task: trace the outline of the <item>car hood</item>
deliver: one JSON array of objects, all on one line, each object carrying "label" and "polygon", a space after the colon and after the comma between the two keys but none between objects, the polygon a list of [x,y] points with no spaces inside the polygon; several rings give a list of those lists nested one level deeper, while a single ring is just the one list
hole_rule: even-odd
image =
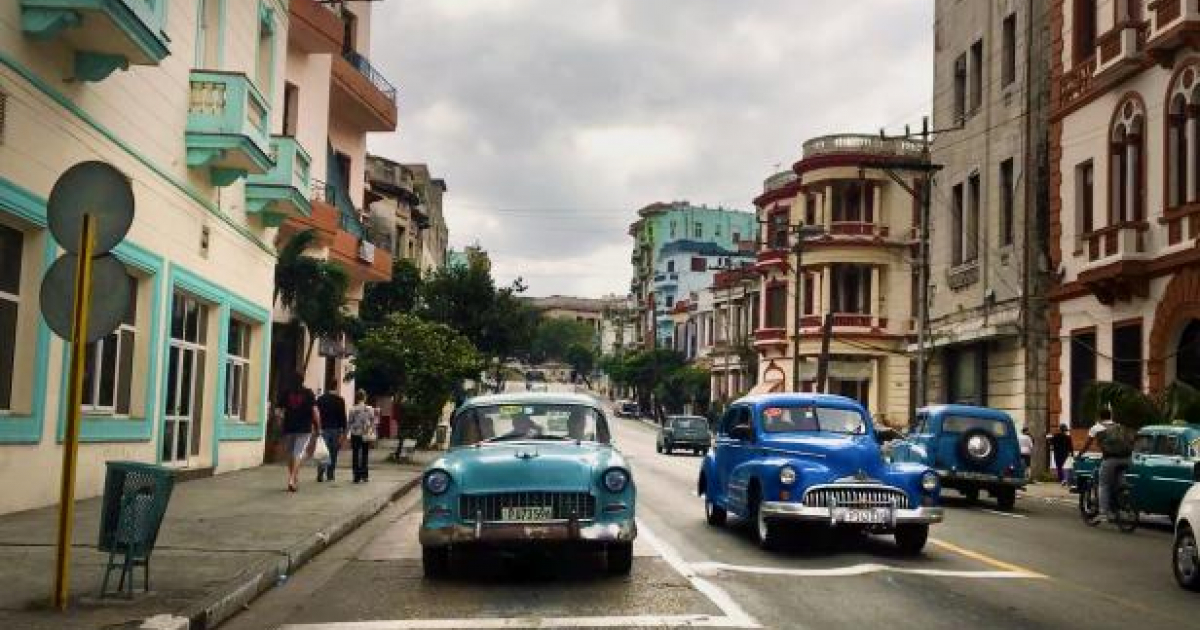
[{"label": "car hood", "polygon": [[764,446],[793,457],[809,460],[822,465],[834,471],[847,471],[847,474],[854,474],[860,471],[877,478],[883,471],[885,465],[879,447],[871,436],[867,435],[858,436],[833,433],[775,434],[763,441]]},{"label": "car hood", "polygon": [[456,448],[432,464],[430,468],[442,468],[449,472],[458,491],[466,493],[479,493],[521,491],[586,491],[592,488],[602,471],[614,466],[626,467],[623,458],[613,448],[590,443],[560,442],[530,440]]}]

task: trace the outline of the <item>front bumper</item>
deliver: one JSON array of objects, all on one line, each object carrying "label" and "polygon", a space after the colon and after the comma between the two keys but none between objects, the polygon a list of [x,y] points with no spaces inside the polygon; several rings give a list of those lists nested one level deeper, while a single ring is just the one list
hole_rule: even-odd
[{"label": "front bumper", "polygon": [[966,471],[936,470],[942,486],[950,488],[995,487],[1013,487],[1020,488],[1027,486],[1027,480],[1022,477],[1006,477],[999,475]]},{"label": "front bumper", "polygon": [[702,438],[679,438],[671,439],[669,438],[664,440],[664,445],[674,448],[708,448],[710,445],[710,440]]},{"label": "front bumper", "polygon": [[466,523],[437,527],[422,526],[419,533],[419,540],[422,545],[434,547],[463,544],[479,544],[503,546],[513,546],[543,542],[566,542],[597,543],[632,542],[637,534],[635,521],[631,520],[595,523],[566,522],[544,523]]},{"label": "front bumper", "polygon": [[[764,516],[775,519],[808,522],[823,522],[834,526],[847,523],[836,521],[830,507],[809,507],[799,503],[785,502],[763,502],[760,508]],[[871,526],[886,528],[904,524],[929,524],[942,522],[944,518],[943,507],[919,507],[911,509],[898,509],[890,510],[891,518],[888,522]]]}]

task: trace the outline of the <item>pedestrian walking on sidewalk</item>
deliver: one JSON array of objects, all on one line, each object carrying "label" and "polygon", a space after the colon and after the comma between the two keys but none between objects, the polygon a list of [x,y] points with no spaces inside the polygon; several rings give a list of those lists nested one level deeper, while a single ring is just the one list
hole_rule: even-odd
[{"label": "pedestrian walking on sidewalk", "polygon": [[321,419],[313,392],[303,385],[303,375],[296,373],[290,377],[290,382],[280,394],[277,403],[284,444],[288,459],[287,490],[294,493],[297,489],[300,465],[305,456],[310,453],[321,433]]},{"label": "pedestrian walking on sidewalk", "polygon": [[330,382],[327,387],[325,393],[317,399],[316,403],[322,419],[322,434],[331,457],[323,464],[318,464],[317,482],[334,481],[338,452],[346,436],[348,420],[345,400],[337,393],[336,382]]},{"label": "pedestrian walking on sidewalk", "polygon": [[1034,448],[1034,443],[1028,427],[1024,427],[1018,438],[1020,454],[1025,466],[1027,478],[1032,478],[1031,463],[1032,465],[1032,456]]},{"label": "pedestrian walking on sidewalk", "polygon": [[349,430],[352,455],[352,474],[354,483],[367,482],[369,477],[368,462],[368,450],[371,443],[375,441],[377,433],[377,418],[375,409],[366,404],[366,392],[360,389],[356,394],[355,403],[349,413]]},{"label": "pedestrian walking on sidewalk", "polygon": [[1068,425],[1062,423],[1058,428],[1058,432],[1049,437],[1052,452],[1058,480],[1061,484],[1066,482],[1064,468],[1067,460],[1070,456],[1072,451],[1072,443]]}]

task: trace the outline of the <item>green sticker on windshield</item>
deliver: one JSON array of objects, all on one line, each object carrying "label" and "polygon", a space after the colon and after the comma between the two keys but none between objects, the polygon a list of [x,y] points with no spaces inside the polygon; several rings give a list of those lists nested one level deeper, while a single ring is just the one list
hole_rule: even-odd
[{"label": "green sticker on windshield", "polygon": [[519,405],[508,405],[504,406],[501,406],[499,410],[502,416],[519,415],[523,413],[523,407]]}]

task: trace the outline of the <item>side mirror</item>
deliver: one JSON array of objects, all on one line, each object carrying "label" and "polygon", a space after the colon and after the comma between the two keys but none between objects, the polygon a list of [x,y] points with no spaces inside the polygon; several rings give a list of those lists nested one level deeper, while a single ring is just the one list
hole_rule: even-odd
[{"label": "side mirror", "polygon": [[752,441],[753,437],[753,430],[751,426],[747,424],[740,424],[742,425],[737,425],[731,428],[729,432],[730,436],[741,441]]}]

